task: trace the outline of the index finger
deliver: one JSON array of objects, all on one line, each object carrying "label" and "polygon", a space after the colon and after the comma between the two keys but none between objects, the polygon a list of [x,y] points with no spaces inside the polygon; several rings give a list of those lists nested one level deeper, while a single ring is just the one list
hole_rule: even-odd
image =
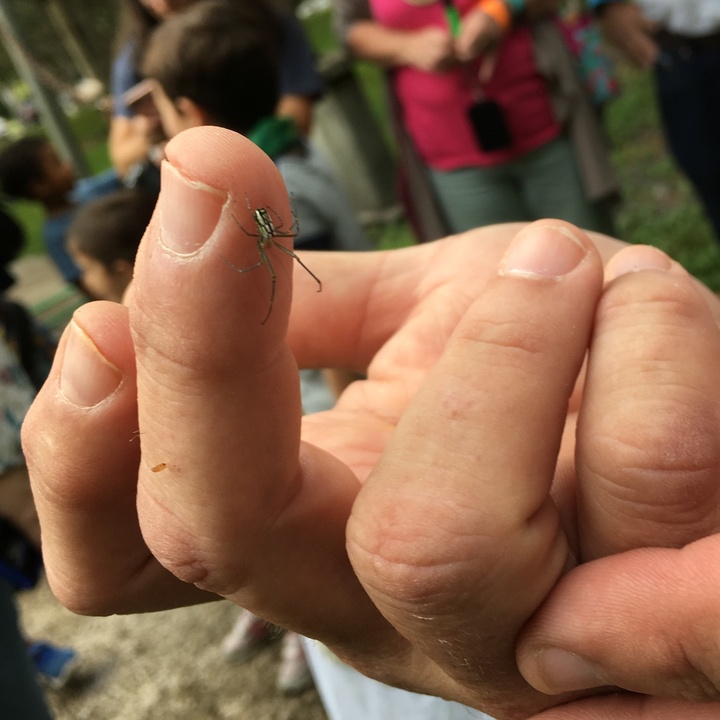
[{"label": "index finger", "polygon": [[544,221],[520,231],[483,295],[466,311],[442,355],[402,417],[384,453],[359,494],[348,527],[348,550],[359,578],[383,614],[454,679],[469,688],[470,704],[494,714],[513,703],[521,707],[526,689],[516,672],[513,651],[514,636],[554,584],[568,561],[568,548],[549,495],[569,397],[583,358],[602,280],[601,261],[586,236],[566,224]]}]

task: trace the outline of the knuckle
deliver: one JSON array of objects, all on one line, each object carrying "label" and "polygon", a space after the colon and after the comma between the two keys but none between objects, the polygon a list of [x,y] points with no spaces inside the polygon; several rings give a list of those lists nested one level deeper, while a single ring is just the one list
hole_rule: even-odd
[{"label": "knuckle", "polygon": [[470,343],[476,346],[478,353],[491,363],[509,367],[517,367],[539,356],[546,347],[545,337],[535,324],[523,322],[516,319],[504,320],[484,316],[476,318],[460,327],[455,340],[460,344]]},{"label": "knuckle", "polygon": [[720,441],[713,412],[703,411],[704,401],[694,407],[692,402],[680,403],[668,399],[647,397],[637,402],[631,412],[624,411],[622,417],[613,416],[608,417],[594,428],[596,452],[604,464],[608,459],[610,466],[619,470],[634,469],[640,472],[656,471],[661,474],[694,473],[716,470],[720,461]]},{"label": "knuckle", "polygon": [[491,546],[496,542],[493,538],[477,533],[481,522],[468,523],[461,510],[449,503],[435,500],[418,510],[417,503],[411,500],[407,502],[401,515],[397,510],[398,502],[383,508],[376,505],[373,510],[373,523],[363,522],[351,515],[347,534],[348,552],[356,572],[365,586],[374,594],[396,609],[430,615],[445,613],[450,599],[456,596],[461,587],[467,587],[469,575],[481,578],[489,574],[480,568],[488,569],[495,556]]},{"label": "knuckle", "polygon": [[152,554],[162,566],[178,579],[201,589],[221,595],[228,595],[237,591],[239,585],[236,581],[236,569],[228,561],[222,560],[224,554],[214,551],[211,540],[202,536],[198,530],[191,529],[178,518],[167,513],[155,511],[152,522],[144,529],[143,536]]},{"label": "knuckle", "polygon": [[[712,413],[691,411],[687,405],[648,400],[637,412],[625,416],[634,418],[633,422],[616,422],[617,418],[608,418],[604,424],[595,427],[587,445],[582,450],[582,456],[595,481],[594,494],[602,494],[603,504],[609,512],[627,516],[651,526],[655,523],[678,530],[676,541],[680,546],[702,531],[714,531],[720,520],[716,509],[720,496],[716,480],[720,464],[720,439]],[[637,524],[632,531],[628,530],[631,535],[637,532]]]}]

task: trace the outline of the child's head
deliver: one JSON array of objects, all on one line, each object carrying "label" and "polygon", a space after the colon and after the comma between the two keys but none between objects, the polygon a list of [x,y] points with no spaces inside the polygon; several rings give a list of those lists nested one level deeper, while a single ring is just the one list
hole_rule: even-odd
[{"label": "child's head", "polygon": [[142,62],[142,73],[157,82],[154,98],[167,136],[171,137],[190,127],[213,124],[246,134],[261,120],[274,114],[279,95],[278,49],[281,31],[277,16],[263,3],[253,0],[201,0],[162,23],[152,35]]},{"label": "child's head", "polygon": [[48,204],[65,197],[73,188],[75,180],[74,168],[72,164],[62,159],[48,140],[37,136],[28,136],[11,144],[0,153],[0,188],[7,196],[35,200]]},{"label": "child's head", "polygon": [[68,249],[82,272],[82,282],[94,297],[120,302],[124,293],[132,278],[136,253],[155,206],[155,198],[137,189],[124,189],[116,191],[85,205],[77,213],[68,231]]}]

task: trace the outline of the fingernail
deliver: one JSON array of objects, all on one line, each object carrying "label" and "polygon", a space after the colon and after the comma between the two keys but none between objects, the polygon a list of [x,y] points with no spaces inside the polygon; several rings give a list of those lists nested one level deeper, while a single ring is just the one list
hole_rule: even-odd
[{"label": "fingernail", "polygon": [[94,407],[114,392],[118,387],[122,379],[122,372],[103,356],[89,337],[75,322],[71,322],[68,328],[63,361],[60,376],[60,389],[65,398],[74,405],[85,408]]},{"label": "fingernail", "polygon": [[540,652],[537,658],[542,676],[546,684],[545,693],[555,694],[599,687],[609,684],[600,677],[593,665],[583,658],[573,653],[561,649],[551,648]]},{"label": "fingernail", "polygon": [[167,161],[163,161],[161,168],[161,191],[159,199],[161,231],[161,242],[166,248],[177,254],[186,255],[192,254],[201,248],[210,237],[217,226],[223,207],[227,200],[227,194],[202,182],[191,180]]},{"label": "fingernail", "polygon": [[669,271],[673,266],[673,262],[663,251],[651,246],[633,246],[624,249],[612,258],[606,268],[606,280],[610,281],[622,275],[643,270],[652,270]]},{"label": "fingernail", "polygon": [[512,242],[503,259],[500,273],[530,277],[561,277],[574,269],[587,254],[588,250],[579,238],[575,236],[569,228],[562,226],[540,225],[535,224],[521,231]]}]

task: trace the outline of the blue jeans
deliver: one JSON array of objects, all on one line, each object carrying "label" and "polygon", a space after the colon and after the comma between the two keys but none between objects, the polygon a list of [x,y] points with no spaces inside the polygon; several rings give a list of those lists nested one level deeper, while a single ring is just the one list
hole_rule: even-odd
[{"label": "blue jeans", "polygon": [[43,693],[37,681],[35,671],[30,660],[25,641],[19,628],[17,611],[14,599],[14,591],[4,579],[0,578],[0,719],[5,720],[52,720],[52,716],[45,701]]},{"label": "blue jeans", "polygon": [[720,47],[673,46],[664,46],[655,72],[659,106],[669,147],[679,166],[693,185],[713,229],[716,238],[720,243]]}]

